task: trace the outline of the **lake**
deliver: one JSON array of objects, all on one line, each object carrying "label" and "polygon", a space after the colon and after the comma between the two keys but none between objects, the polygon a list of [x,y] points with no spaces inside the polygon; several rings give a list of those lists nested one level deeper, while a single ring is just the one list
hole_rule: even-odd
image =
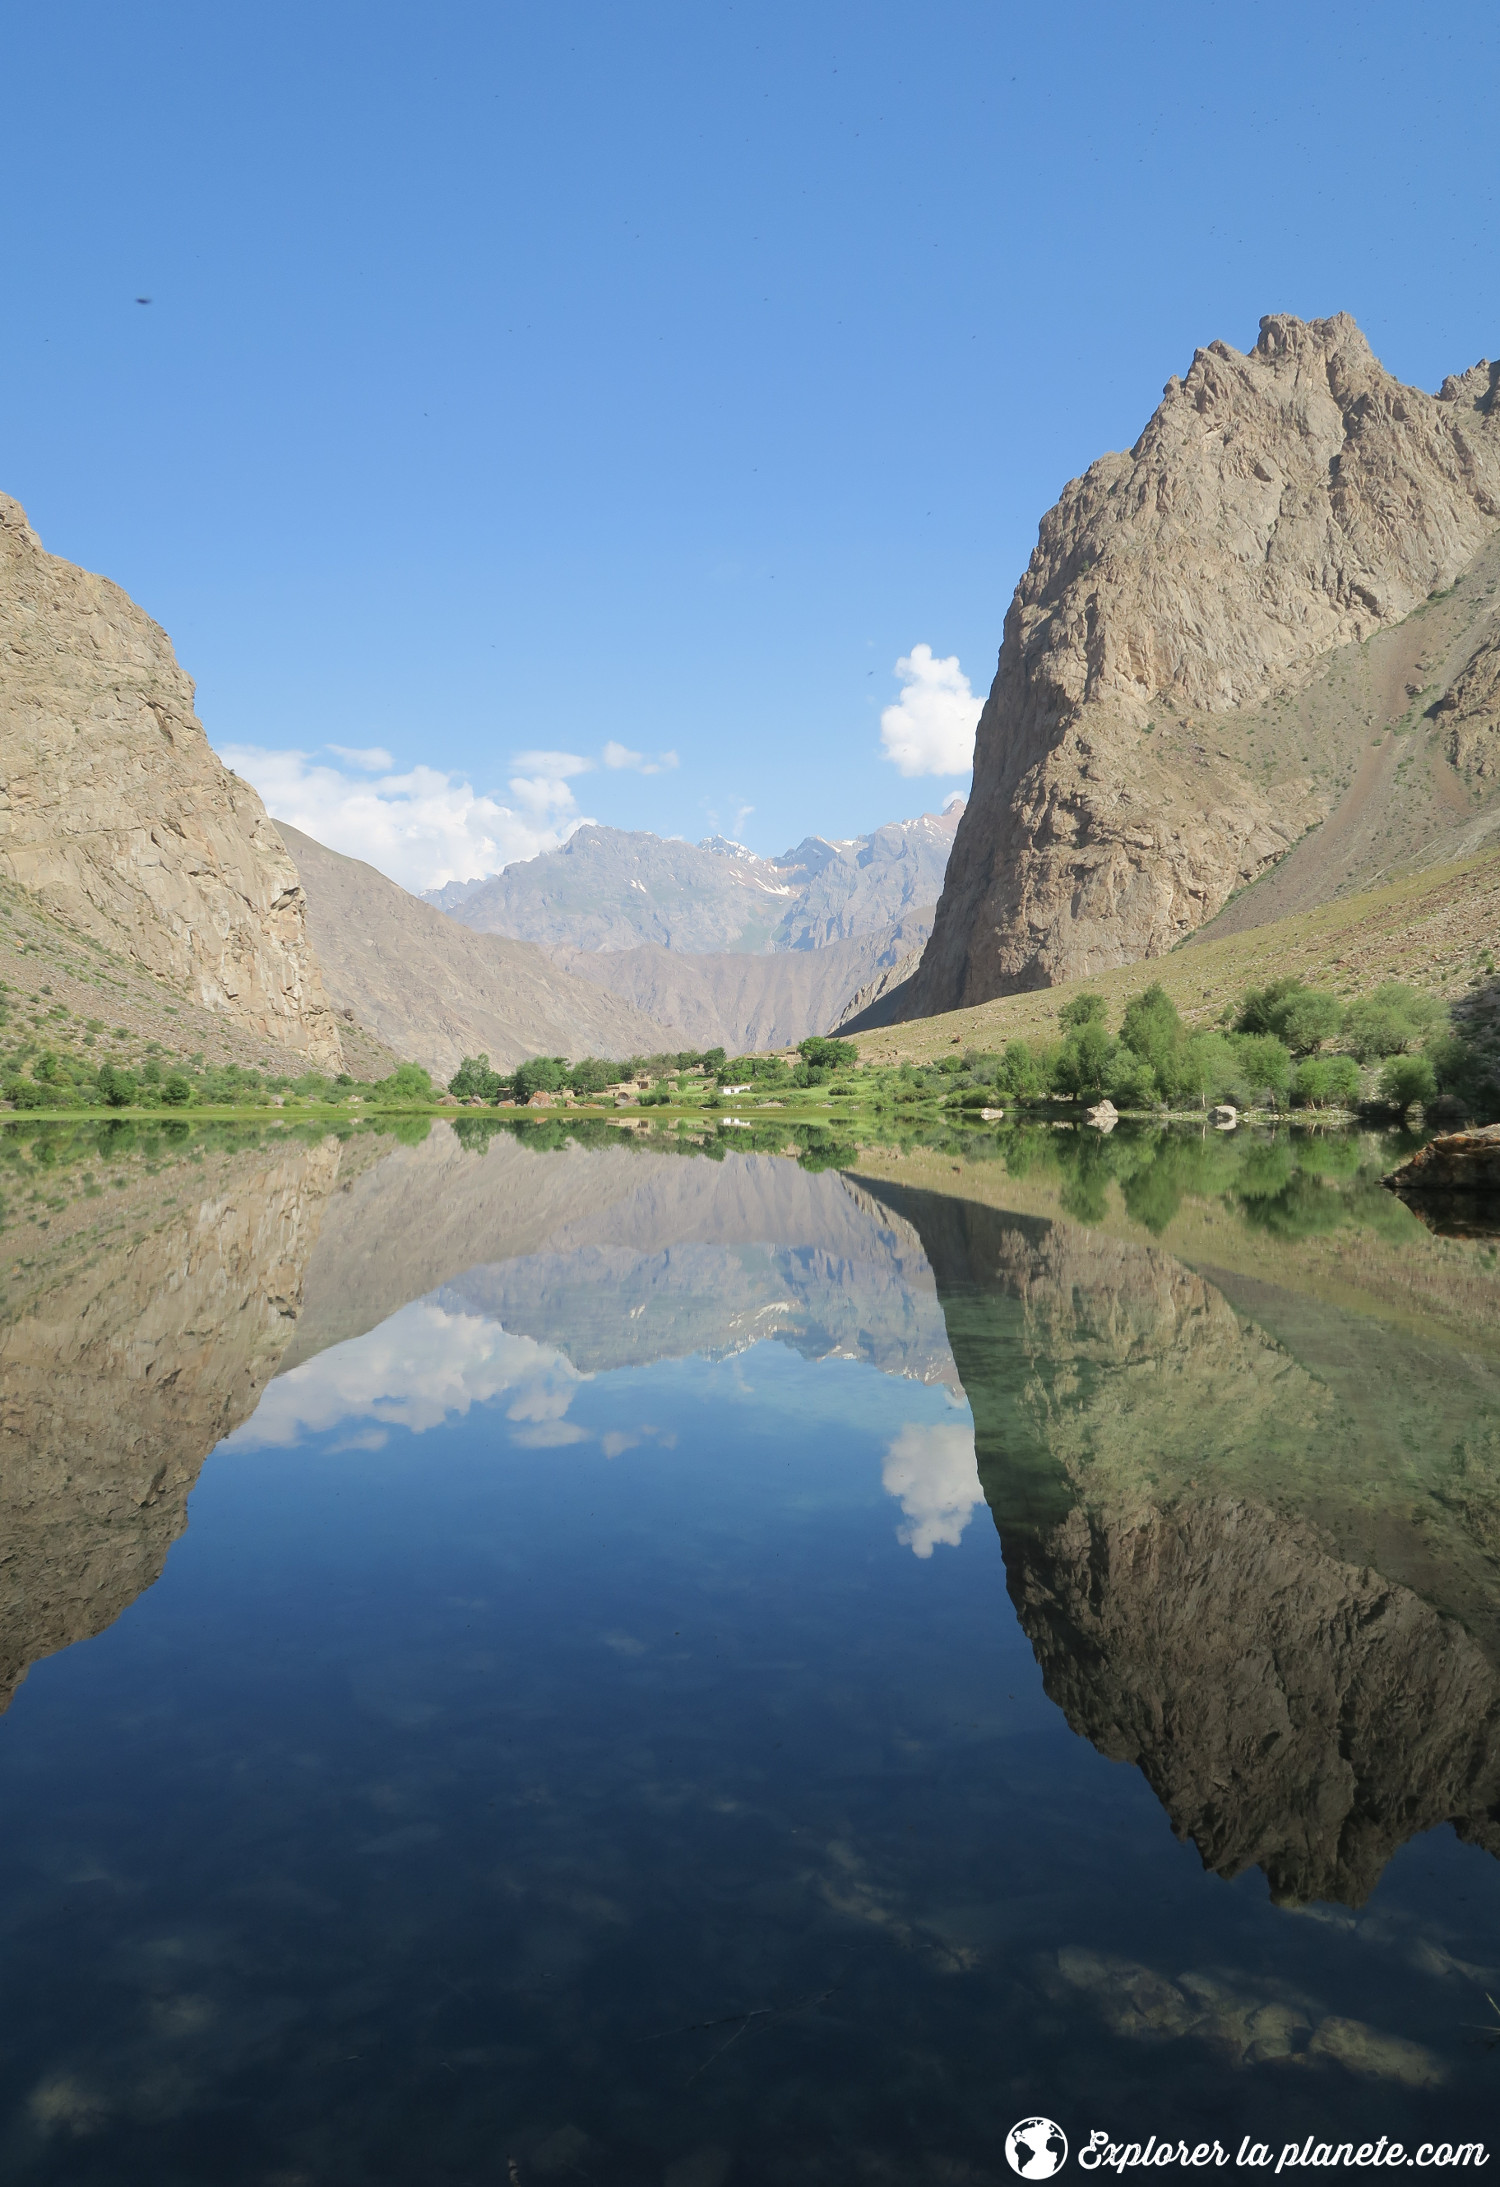
[{"label": "lake", "polygon": [[0,1133],[4,1470],[0,1515],[1,2175],[21,2183],[681,2187],[969,2187],[1009,2180],[1008,2129],[1041,2114],[1067,2135],[1261,2142],[1491,2139],[1500,2079],[1500,1579],[1500,1267],[1494,1238],[1434,1232],[1378,1184],[1406,1140],[1309,1132],[908,1132],[867,1148],[765,1126],[748,1152],[692,1133],[469,1119],[391,1133],[86,1124]]}]

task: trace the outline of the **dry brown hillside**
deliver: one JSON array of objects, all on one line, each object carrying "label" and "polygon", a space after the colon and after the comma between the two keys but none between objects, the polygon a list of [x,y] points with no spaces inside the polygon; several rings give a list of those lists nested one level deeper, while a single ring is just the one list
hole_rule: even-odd
[{"label": "dry brown hillside", "polygon": [[556,966],[536,945],[495,934],[474,932],[413,896],[364,862],[342,856],[283,822],[279,828],[306,891],[310,934],[333,1001],[403,1056],[424,1064],[445,1081],[467,1055],[486,1053],[499,1069],[541,1054],[624,1056],[689,1045],[677,1030],[645,1016],[626,1002]]}]

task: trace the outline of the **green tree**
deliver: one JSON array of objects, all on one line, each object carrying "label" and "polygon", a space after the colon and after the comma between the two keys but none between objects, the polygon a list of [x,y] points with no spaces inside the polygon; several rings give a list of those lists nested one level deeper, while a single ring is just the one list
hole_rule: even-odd
[{"label": "green tree", "polygon": [[1177,1058],[1186,1035],[1178,1010],[1159,983],[1154,984],[1127,1003],[1121,1029],[1121,1042],[1150,1067],[1163,1095],[1170,1100],[1177,1094]]},{"label": "green tree", "polygon": [[1437,1029],[1445,1014],[1441,1002],[1404,983],[1391,980],[1349,1004],[1345,1012],[1343,1030],[1345,1040],[1359,1061],[1368,1063],[1406,1051]]},{"label": "green tree", "polygon": [[1122,1042],[1116,1044],[1109,1071],[1107,1089],[1111,1099],[1122,1109],[1144,1109],[1156,1106],[1161,1098],[1161,1091],[1151,1065]]},{"label": "green tree", "polygon": [[852,1069],[859,1065],[859,1053],[857,1045],[853,1040],[818,1036],[810,1036],[798,1043],[797,1052],[808,1066],[826,1069]]},{"label": "green tree", "polygon": [[1289,999],[1281,1015],[1281,1023],[1271,1029],[1282,1039],[1293,1055],[1308,1055],[1319,1049],[1324,1043],[1337,1037],[1343,1025],[1343,1009],[1335,995],[1307,987]]},{"label": "green tree", "polygon": [[518,1067],[513,1076],[514,1099],[521,1104],[529,1102],[533,1094],[540,1091],[555,1093],[564,1090],[568,1082],[569,1068],[566,1058],[553,1056],[529,1059]]},{"label": "green tree", "polygon": [[1414,1105],[1425,1105],[1435,1099],[1438,1089],[1437,1076],[1431,1061],[1423,1054],[1394,1054],[1385,1063],[1378,1080],[1378,1093],[1380,1100],[1403,1115]]},{"label": "green tree", "polygon": [[458,1070],[448,1084],[448,1091],[459,1099],[479,1098],[488,1101],[498,1100],[503,1083],[501,1076],[491,1068],[487,1052],[475,1057],[464,1056]]},{"label": "green tree", "polygon": [[1247,993],[1235,1023],[1236,1032],[1274,1035],[1295,1055],[1308,1055],[1339,1033],[1343,1020],[1343,1009],[1335,995],[1307,987],[1300,979],[1288,977]]},{"label": "green tree", "polygon": [[107,1105],[118,1108],[128,1107],[134,1102],[137,1090],[137,1084],[133,1073],[106,1062],[99,1067],[96,1077],[98,1088]]},{"label": "green tree", "polygon": [[181,1071],[168,1074],[161,1084],[160,1097],[164,1104],[174,1107],[181,1107],[189,1104],[192,1097],[191,1083]]},{"label": "green tree", "polygon": [[1014,1039],[1004,1049],[996,1075],[996,1083],[999,1090],[1019,1101],[1044,1100],[1049,1090],[1048,1074],[1043,1060],[1024,1042]]},{"label": "green tree", "polygon": [[1241,1077],[1252,1101],[1259,1097],[1268,1097],[1272,1106],[1279,1107],[1286,1096],[1291,1077],[1292,1061],[1289,1049],[1274,1035],[1249,1033],[1235,1036],[1232,1043]]},{"label": "green tree", "polygon": [[1083,992],[1071,999],[1059,1012],[1059,1023],[1066,1030],[1078,1030],[1095,1023],[1103,1024],[1106,1017],[1106,1004],[1103,996],[1095,992]]},{"label": "green tree", "polygon": [[1176,1090],[1179,1097],[1195,1101],[1205,1108],[1209,1101],[1233,1100],[1244,1101],[1246,1097],[1239,1062],[1231,1042],[1224,1034],[1214,1031],[1194,1033],[1183,1042],[1176,1059]]},{"label": "green tree", "polygon": [[1103,1093],[1115,1046],[1106,1029],[1102,1017],[1090,1017],[1074,1027],[1052,1059],[1052,1080],[1054,1088],[1063,1096],[1072,1097]]}]

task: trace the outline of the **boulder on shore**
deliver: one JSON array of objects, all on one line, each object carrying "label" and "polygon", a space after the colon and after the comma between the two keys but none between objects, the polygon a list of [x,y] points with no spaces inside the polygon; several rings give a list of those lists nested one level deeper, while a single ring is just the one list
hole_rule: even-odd
[{"label": "boulder on shore", "polygon": [[1416,1193],[1466,1191],[1500,1193],[1500,1122],[1483,1127],[1441,1134],[1433,1139],[1415,1155],[1382,1180],[1387,1187],[1401,1195]]}]

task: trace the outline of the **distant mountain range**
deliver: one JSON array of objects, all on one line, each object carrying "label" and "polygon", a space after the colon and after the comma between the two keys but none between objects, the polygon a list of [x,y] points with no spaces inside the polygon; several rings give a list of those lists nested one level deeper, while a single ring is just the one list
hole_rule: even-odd
[{"label": "distant mountain range", "polygon": [[429,892],[425,900],[477,932],[508,935],[551,950],[632,951],[646,944],[674,952],[760,954],[814,950],[867,935],[937,901],[964,801],[955,796],[943,811],[887,825],[843,842],[810,837],[777,858],[764,858],[718,835],[699,843],[592,824],[579,828],[560,849],[511,865],[498,875]]},{"label": "distant mountain range", "polygon": [[697,1046],[745,1051],[789,1046],[809,1033],[832,1031],[851,1010],[909,974],[932,930],[935,908],[964,801],[954,796],[943,811],[893,823],[841,842],[810,836],[778,858],[764,858],[719,835],[699,843],[588,824],[560,847],[481,881],[448,885],[425,900],[486,938],[534,945],[562,969]]}]

